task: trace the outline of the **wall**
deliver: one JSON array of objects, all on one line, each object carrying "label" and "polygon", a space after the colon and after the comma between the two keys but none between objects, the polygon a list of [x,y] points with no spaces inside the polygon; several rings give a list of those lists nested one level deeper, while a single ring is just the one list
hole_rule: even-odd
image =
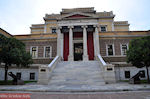
[{"label": "wall", "polygon": [[[32,46],[38,46],[38,57],[33,59],[35,65],[36,64],[49,64],[52,60],[57,54],[57,41],[52,41],[49,40],[45,41],[28,41],[24,42],[26,45],[26,51],[30,52],[31,45]],[[44,46],[51,46],[52,48],[52,54],[50,58],[45,58],[44,55]]]},{"label": "wall", "polygon": [[111,19],[99,19],[99,25],[102,26],[106,26],[108,32],[109,31],[113,31],[114,26],[113,28],[112,25],[113,27],[112,23],[113,25],[113,19],[109,18]]},{"label": "wall", "polygon": [[[30,73],[35,73],[35,80],[38,80],[38,68],[9,68],[8,72],[13,72],[15,75],[17,72],[21,72],[21,73],[22,78],[20,79],[25,80],[30,80]],[[4,68],[0,68],[0,80],[4,80],[4,76],[5,72]],[[9,76],[8,75],[8,80],[12,80],[13,79]]]},{"label": "wall", "polygon": [[129,31],[129,26],[114,26],[114,30],[117,31]]},{"label": "wall", "polygon": [[99,42],[100,46],[100,54],[103,56],[107,56],[106,53],[106,45],[109,44],[113,44],[114,46],[114,53],[115,51],[114,56],[122,55],[121,54],[121,49],[120,44],[128,44],[131,39],[126,38],[128,39],[124,39],[114,38],[115,39],[111,38],[110,39],[106,38],[107,39],[100,38]]},{"label": "wall", "polygon": [[[123,72],[128,71],[130,71],[130,78],[134,76],[136,74],[141,70],[145,70],[145,78],[140,78],[143,79],[147,79],[146,68],[145,67],[141,68],[137,68],[132,66],[116,66],[115,68],[116,72],[117,80],[129,80],[129,78],[125,78],[125,73]],[[150,68],[149,67],[149,69],[150,69]],[[149,71],[150,73],[150,70]]]}]

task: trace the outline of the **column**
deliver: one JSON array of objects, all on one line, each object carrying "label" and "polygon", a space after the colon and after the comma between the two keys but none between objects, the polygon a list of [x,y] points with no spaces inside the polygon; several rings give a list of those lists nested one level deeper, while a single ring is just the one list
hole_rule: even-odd
[{"label": "column", "polygon": [[60,37],[61,41],[60,39],[61,45],[60,44],[61,48],[60,50],[62,51],[60,51],[62,59],[63,59],[63,55],[64,47],[64,34],[63,33],[59,33],[62,35]]},{"label": "column", "polygon": [[87,46],[87,29],[86,31],[87,26],[82,26],[83,30],[83,61],[88,61]]},{"label": "column", "polygon": [[73,26],[69,26],[68,29],[69,27],[69,52],[68,61],[73,61],[74,60],[73,53],[73,29],[72,31]]},{"label": "column", "polygon": [[95,51],[94,49],[95,53],[95,55],[96,57],[99,53],[100,55],[100,48],[99,41],[99,37],[98,26],[97,25],[93,26],[95,27],[94,40],[94,47]]},{"label": "column", "polygon": [[64,34],[61,34],[61,29],[60,31],[61,27],[57,27],[57,55],[62,57],[61,54],[61,47],[60,46],[62,42],[61,43],[62,39],[62,35]]}]

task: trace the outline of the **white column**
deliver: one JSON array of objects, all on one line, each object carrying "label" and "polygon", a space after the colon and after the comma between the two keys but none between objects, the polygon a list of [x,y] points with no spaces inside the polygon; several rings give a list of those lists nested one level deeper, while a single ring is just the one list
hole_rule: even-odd
[{"label": "white column", "polygon": [[61,55],[61,56],[63,60],[63,56],[64,46],[64,35],[65,34],[61,33],[61,39],[60,37],[61,41],[60,40],[61,44],[61,49],[60,47],[61,53],[60,51]]},{"label": "white column", "polygon": [[88,61],[87,46],[87,29],[86,31],[87,26],[82,26],[83,30],[83,61]]},{"label": "white column", "polygon": [[[94,43],[93,41],[94,45],[94,55],[96,59],[97,53],[96,47],[97,49],[96,44],[96,34],[94,30],[93,37],[93,39]],[[95,27],[95,26],[94,25],[94,27]]]},{"label": "white column", "polygon": [[95,53],[95,58],[99,53],[100,55],[100,48],[99,41],[99,37],[98,26],[97,25],[93,26],[95,27],[94,40],[94,47],[95,51],[94,49]]},{"label": "white column", "polygon": [[63,44],[61,44],[62,42],[62,35],[64,34],[61,34],[61,29],[60,31],[61,27],[57,27],[57,55],[60,56],[61,56],[61,46],[59,46]]},{"label": "white column", "polygon": [[73,61],[74,60],[73,53],[73,29],[72,31],[73,26],[69,26],[68,29],[69,27],[69,52],[68,61]]}]

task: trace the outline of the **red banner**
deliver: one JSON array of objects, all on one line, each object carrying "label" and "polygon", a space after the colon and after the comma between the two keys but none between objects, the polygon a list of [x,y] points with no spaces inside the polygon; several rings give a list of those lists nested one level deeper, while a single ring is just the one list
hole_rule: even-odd
[{"label": "red banner", "polygon": [[0,99],[30,99],[31,97],[29,96],[32,96],[28,93],[0,93]]}]

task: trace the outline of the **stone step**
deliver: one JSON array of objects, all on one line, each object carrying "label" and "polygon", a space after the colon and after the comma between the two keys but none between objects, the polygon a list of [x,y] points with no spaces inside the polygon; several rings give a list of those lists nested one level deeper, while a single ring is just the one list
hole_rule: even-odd
[{"label": "stone step", "polygon": [[101,75],[101,71],[100,69],[99,62],[97,61],[75,61],[71,62],[65,61],[61,61],[63,62],[58,63],[52,73],[52,77],[49,83],[49,85],[96,85],[105,84],[104,80]]}]

